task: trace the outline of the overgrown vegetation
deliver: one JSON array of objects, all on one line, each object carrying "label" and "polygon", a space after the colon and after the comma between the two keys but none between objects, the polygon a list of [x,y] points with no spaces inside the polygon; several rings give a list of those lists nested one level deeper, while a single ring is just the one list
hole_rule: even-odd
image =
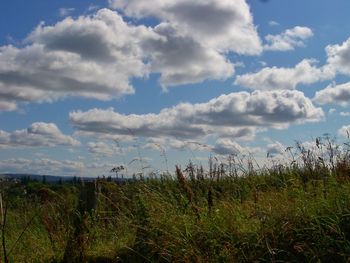
[{"label": "overgrown vegetation", "polygon": [[163,174],[157,177],[126,181],[122,184],[102,179],[87,183],[65,183],[52,185],[28,181],[22,183],[2,182],[1,197],[1,217],[2,241],[1,258],[6,262],[350,262],[350,161],[348,144],[337,146],[328,138],[317,138],[314,146],[307,148],[299,143],[295,149],[287,148],[285,153],[291,157],[283,163],[274,161],[269,167],[257,168],[251,157],[241,158],[230,155],[224,163],[211,158],[208,171],[190,162],[187,167],[176,167],[175,175]]}]

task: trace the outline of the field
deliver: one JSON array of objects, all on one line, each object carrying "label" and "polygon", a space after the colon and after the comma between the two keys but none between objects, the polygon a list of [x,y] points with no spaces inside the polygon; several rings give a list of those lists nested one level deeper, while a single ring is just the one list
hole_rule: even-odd
[{"label": "field", "polygon": [[[208,170],[190,162],[186,167],[176,167],[174,174],[166,173],[157,176],[137,175],[131,180],[119,184],[110,178],[102,178],[92,182],[75,181],[52,184],[27,180],[21,182],[5,181],[1,182],[1,262],[350,262],[350,159],[347,143],[337,147],[330,139],[323,140],[317,139],[312,148],[307,150],[302,144],[285,150],[291,155],[284,163],[272,161],[270,165],[262,168],[257,167],[252,157],[227,156],[225,163],[211,157]],[[123,169],[115,169],[117,177]]]}]

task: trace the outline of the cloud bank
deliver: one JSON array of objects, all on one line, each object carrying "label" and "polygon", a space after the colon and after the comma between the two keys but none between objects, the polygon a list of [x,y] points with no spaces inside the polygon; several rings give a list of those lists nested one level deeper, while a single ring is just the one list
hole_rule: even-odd
[{"label": "cloud bank", "polygon": [[55,160],[47,158],[38,159],[30,160],[32,159],[16,158],[12,158],[14,159],[0,160],[0,170],[4,172],[14,173],[35,174],[39,174],[48,175],[46,174],[63,176],[68,175],[81,175],[82,171],[85,167],[84,163],[75,161],[65,160]]},{"label": "cloud bank", "polygon": [[10,148],[17,147],[15,148],[30,147],[50,147],[62,145],[65,146],[77,146],[81,143],[75,139],[70,136],[63,134],[54,123],[37,122],[32,124],[29,128],[21,130],[17,130],[11,133],[1,130],[0,131],[0,148]]},{"label": "cloud bank", "polygon": [[205,46],[223,52],[232,51],[241,54],[245,54],[256,55],[262,53],[262,48],[260,40],[253,22],[253,18],[248,5],[245,0],[237,0],[233,1],[227,0],[196,0],[192,1],[180,0],[162,0],[152,1],[152,5],[148,0],[110,0],[109,2],[111,7],[122,11],[128,16],[137,18],[154,17],[158,19],[163,23],[169,23],[185,36],[191,36],[197,43],[204,43]]},{"label": "cloud bank", "polygon": [[350,100],[350,82],[338,85],[332,84],[328,86],[324,89],[317,91],[313,99],[316,103],[323,105],[328,104],[339,104],[345,106],[349,104]]},{"label": "cloud bank", "polygon": [[[205,80],[224,80],[234,75],[234,64],[227,58],[230,52],[246,55],[259,55],[263,50],[247,3],[243,0],[233,1],[212,0],[210,1],[156,1],[150,5],[148,1],[110,1],[110,5],[118,10],[102,9],[91,15],[85,15],[75,18],[67,17],[53,25],[39,24],[35,30],[29,34],[21,47],[10,45],[0,47],[0,111],[12,111],[18,109],[18,103],[43,102],[51,102],[68,96],[108,100],[135,93],[131,81],[135,78],[146,78],[153,73],[160,74],[159,83],[164,89],[178,85],[201,82]],[[125,21],[120,12],[137,19],[150,16],[159,19],[159,23],[151,27]],[[63,14],[67,14],[66,9],[62,9]]]},{"label": "cloud bank", "polygon": [[251,89],[262,90],[275,90],[280,89],[291,90],[296,89],[298,85],[303,84],[310,84],[324,80],[331,79],[335,74],[327,68],[320,68],[316,66],[316,61],[312,60],[305,59],[298,63],[295,67],[291,68],[266,67],[255,73],[249,73],[237,76],[234,84]]},{"label": "cloud bank", "polygon": [[188,103],[182,103],[170,108],[166,108],[157,114],[134,114],[126,115],[115,112],[112,108],[108,109],[92,109],[86,112],[78,111],[73,111],[68,115],[72,124],[78,131],[89,132],[93,134],[103,134],[130,135],[146,137],[169,137],[189,139],[218,134],[222,136],[242,137],[260,127],[286,128],[290,123],[298,123],[318,121],[325,117],[321,108],[316,108],[312,103],[302,92],[294,91],[278,90],[280,91],[256,91],[252,93],[243,92],[233,93],[226,95],[222,95],[205,103],[192,104]]}]

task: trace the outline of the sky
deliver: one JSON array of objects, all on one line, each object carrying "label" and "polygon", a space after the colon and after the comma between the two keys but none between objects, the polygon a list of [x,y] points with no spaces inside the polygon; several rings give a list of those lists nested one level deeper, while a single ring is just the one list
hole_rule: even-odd
[{"label": "sky", "polygon": [[110,175],[111,168],[121,165],[126,167],[125,174],[173,171],[176,164],[184,166],[190,161],[199,165],[207,165],[209,156],[222,160],[231,155],[245,156],[252,155],[261,163],[266,162],[266,155],[284,157],[286,147],[294,146],[296,141],[308,143],[325,134],[335,137],[341,142],[345,140],[350,129],[350,24],[348,18],[349,0],[263,0],[106,0],[94,1],[40,0],[24,1],[0,1],[0,173],[28,173],[62,175],[93,176]]}]

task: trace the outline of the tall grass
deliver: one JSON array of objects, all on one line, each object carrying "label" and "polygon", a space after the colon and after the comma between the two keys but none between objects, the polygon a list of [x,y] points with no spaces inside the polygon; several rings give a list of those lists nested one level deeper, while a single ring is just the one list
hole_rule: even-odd
[{"label": "tall grass", "polygon": [[332,139],[319,137],[311,147],[299,144],[294,148],[288,148],[283,162],[272,161],[270,166],[258,167],[251,157],[241,158],[230,155],[224,163],[211,158],[208,171],[190,162],[185,168],[177,167],[173,176],[168,173],[152,178],[143,177],[139,180],[130,180],[123,184],[99,180],[92,184],[75,184],[51,185],[36,183],[13,185],[6,190],[8,210],[4,236],[9,253],[6,257],[12,262],[350,262],[350,161],[348,145],[336,146]]}]

